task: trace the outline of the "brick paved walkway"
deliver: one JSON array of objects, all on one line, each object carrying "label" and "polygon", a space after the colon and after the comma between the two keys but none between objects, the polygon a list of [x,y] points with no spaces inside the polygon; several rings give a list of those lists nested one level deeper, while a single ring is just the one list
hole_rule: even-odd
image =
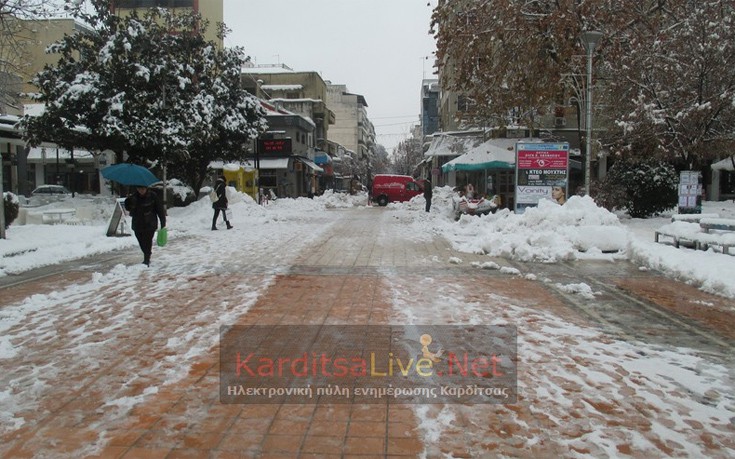
[{"label": "brick paved walkway", "polygon": [[[209,276],[171,277],[166,284],[150,284],[129,306],[130,290],[124,286],[82,295],[60,324],[38,324],[29,317],[27,352],[3,362],[11,381],[15,366],[31,366],[42,372],[49,359],[48,346],[56,348],[52,356],[68,363],[53,385],[35,388],[45,393],[41,407],[20,413],[27,423],[18,430],[0,437],[2,457],[57,457],[152,458],[203,457],[316,458],[441,457],[447,455],[458,457],[562,457],[577,454],[659,457],[691,452],[656,430],[657,420],[676,431],[680,418],[693,429],[681,435],[701,444],[711,457],[732,457],[735,447],[731,420],[702,420],[679,404],[676,417],[658,411],[644,395],[655,393],[687,399],[687,395],[635,378],[622,362],[603,368],[596,359],[614,338],[598,329],[597,312],[574,306],[549,283],[470,266],[472,262],[488,262],[484,255],[455,253],[444,240],[425,234],[407,233],[398,216],[385,209],[331,212],[340,221],[295,260],[290,268],[273,276],[258,268],[249,272],[241,266],[220,275],[217,284]],[[345,325],[415,323],[455,324],[511,322],[522,328],[521,346],[534,352],[520,357],[526,362],[519,375],[523,392],[518,404],[473,406],[380,404],[224,405],[219,402],[218,349],[216,343],[193,362],[163,346],[172,337],[192,340],[192,345],[207,345],[176,333],[187,323],[210,320],[201,310],[218,308],[238,325]],[[116,355],[98,354],[97,367],[87,367],[87,361],[64,353],[92,313],[101,327],[96,344],[113,344]],[[645,288],[660,281],[654,274],[641,273],[633,280],[617,279],[632,294],[655,301]],[[116,320],[131,313],[139,320],[140,329],[117,329]],[[586,349],[575,355],[553,355],[560,341],[563,346]],[[34,289],[26,285],[8,292],[15,302]],[[155,370],[136,375],[117,370],[131,366]],[[494,259],[496,263],[530,272],[533,267]],[[707,327],[707,320],[690,316],[691,327]],[[732,324],[733,315],[724,312],[714,322]],[[700,301],[717,301],[712,296],[690,291]],[[618,433],[623,428],[642,432],[638,438]],[[85,277],[67,273],[67,278],[49,281],[61,283]],[[622,324],[620,334],[635,335],[637,330]],[[185,376],[167,385],[168,375],[184,372]],[[717,335],[717,340],[732,349],[729,337]],[[89,355],[96,355],[94,339],[89,344]],[[269,285],[263,294],[256,294],[262,282]],[[669,282],[664,291],[676,290],[678,284]],[[569,371],[566,375],[554,370],[556,364]],[[445,419],[440,428],[427,421]],[[145,301],[169,306],[154,309]]]}]

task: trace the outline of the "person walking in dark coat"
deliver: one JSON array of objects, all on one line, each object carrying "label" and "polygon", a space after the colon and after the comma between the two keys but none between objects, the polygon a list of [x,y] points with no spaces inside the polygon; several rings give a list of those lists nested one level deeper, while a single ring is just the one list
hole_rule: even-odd
[{"label": "person walking in dark coat", "polygon": [[218,200],[213,203],[212,206],[214,210],[214,214],[212,222],[212,230],[217,230],[216,223],[218,217],[221,211],[228,230],[234,228],[227,219],[226,212],[228,205],[228,200],[226,194],[226,185],[224,176],[219,176],[215,184],[215,193],[217,194]]},{"label": "person walking in dark coat", "polygon": [[162,201],[154,190],[144,186],[137,186],[135,191],[127,197],[124,203],[126,209],[132,217],[132,228],[138,241],[140,247],[144,255],[144,264],[149,266],[150,262],[153,242],[153,238],[158,227],[159,220],[161,228],[166,228],[166,213]]},{"label": "person walking in dark coat", "polygon": [[426,203],[425,211],[430,212],[431,203],[432,199],[433,192],[432,188],[432,184],[427,178],[424,182],[423,188],[424,196]]}]

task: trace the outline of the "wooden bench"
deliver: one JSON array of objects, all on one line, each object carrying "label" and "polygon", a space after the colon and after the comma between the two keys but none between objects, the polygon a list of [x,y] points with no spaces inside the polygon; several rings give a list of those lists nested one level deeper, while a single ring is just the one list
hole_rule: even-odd
[{"label": "wooden bench", "polygon": [[702,218],[700,221],[700,226],[704,232],[710,232],[711,230],[726,231],[730,232],[735,231],[735,219],[711,218]]},{"label": "wooden bench", "polygon": [[684,242],[684,245],[688,247],[697,248],[697,244],[695,238],[691,237],[681,236],[669,231],[663,230],[656,230],[654,234],[656,243],[664,243],[661,240],[661,236],[669,237],[672,238],[672,244],[675,248],[679,248],[681,243]]},{"label": "wooden bench", "polygon": [[671,217],[671,221],[674,222],[679,221],[696,223],[700,223],[702,218],[720,218],[719,214],[712,213],[710,214],[673,214]]},{"label": "wooden bench", "polygon": [[[702,237],[700,244],[702,250],[706,250],[710,246],[719,246],[724,254],[729,254],[729,248],[735,246],[735,237],[725,237],[735,232],[735,219],[711,218],[701,218],[699,225],[703,232],[709,236],[715,236],[715,237]],[[716,237],[716,234],[721,234],[723,237]],[[715,231],[718,233],[711,233]]]},{"label": "wooden bench", "polygon": [[[699,250],[707,250],[711,247],[720,248],[723,254],[730,254],[730,248],[735,246],[735,220],[722,219],[707,217],[702,217],[699,223],[687,221],[676,221],[672,223],[664,225],[654,231],[655,242],[670,244],[677,248],[682,246]],[[671,242],[661,240],[665,237],[671,239]]]}]

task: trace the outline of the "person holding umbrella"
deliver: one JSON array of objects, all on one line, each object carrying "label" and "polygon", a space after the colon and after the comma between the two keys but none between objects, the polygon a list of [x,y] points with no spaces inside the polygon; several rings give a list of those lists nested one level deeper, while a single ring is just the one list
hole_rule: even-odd
[{"label": "person holding umbrella", "polygon": [[138,185],[133,193],[128,196],[125,201],[125,207],[132,217],[132,229],[137,239],[144,256],[143,264],[149,267],[150,263],[154,236],[158,227],[159,220],[162,229],[166,227],[166,213],[162,201],[158,196],[156,192],[146,186]]},{"label": "person holding umbrella", "polygon": [[139,165],[127,163],[120,163],[102,168],[101,173],[104,178],[121,184],[135,187],[135,191],[126,198],[124,204],[126,209],[132,217],[132,227],[144,256],[143,264],[150,266],[153,238],[158,228],[158,223],[160,219],[161,229],[166,228],[166,213],[163,203],[154,190],[150,189],[149,186],[160,181],[146,168]]}]

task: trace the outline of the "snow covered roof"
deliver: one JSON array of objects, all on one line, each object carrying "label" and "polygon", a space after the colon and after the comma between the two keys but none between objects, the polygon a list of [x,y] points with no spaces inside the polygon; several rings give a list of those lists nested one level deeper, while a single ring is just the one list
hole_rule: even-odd
[{"label": "snow covered roof", "polygon": [[484,140],[482,135],[473,135],[460,136],[450,135],[440,135],[433,138],[428,149],[424,155],[427,156],[459,156],[474,150],[484,144],[487,151],[490,148],[514,152],[515,144],[519,141],[525,139],[513,138],[496,138]]},{"label": "snow covered roof", "polygon": [[323,173],[324,169],[319,166],[313,161],[308,158],[300,156],[296,156],[298,157],[294,157],[297,159],[313,170],[313,171]]},{"label": "snow covered roof", "polygon": [[272,104],[263,100],[259,100],[261,105],[266,112],[266,116],[289,115],[296,115],[296,113],[287,110],[281,107]]},{"label": "snow covered roof", "polygon": [[290,73],[296,73],[294,70],[287,66],[283,65],[263,65],[265,66],[249,67],[243,67],[241,71],[242,73],[255,74],[267,74]]},{"label": "snow covered roof", "polygon": [[0,130],[16,133],[19,131],[15,126],[20,120],[20,118],[16,116],[12,115],[0,115]]},{"label": "snow covered roof", "polygon": [[[445,172],[456,170],[474,170],[497,169],[513,169],[515,166],[515,152],[513,147],[502,148],[492,143],[491,140],[502,140],[500,139],[491,139],[472,148],[467,152],[443,165],[441,169]],[[516,140],[514,139],[501,139],[504,140]]]},{"label": "snow covered roof", "polygon": [[262,85],[261,88],[267,91],[294,91],[303,89],[303,85],[299,84],[270,84],[266,85]]}]

